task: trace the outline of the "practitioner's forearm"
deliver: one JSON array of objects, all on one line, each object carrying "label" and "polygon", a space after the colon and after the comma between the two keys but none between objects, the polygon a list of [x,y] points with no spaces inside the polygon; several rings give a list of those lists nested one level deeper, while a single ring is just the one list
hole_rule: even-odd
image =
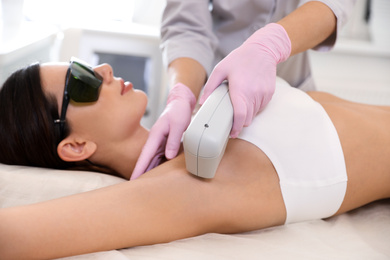
[{"label": "practitioner's forearm", "polygon": [[303,5],[282,19],[278,23],[284,27],[288,34],[291,41],[291,56],[316,46],[330,36],[336,29],[336,23],[337,21],[335,16],[331,9],[323,3],[316,1],[312,1]]},{"label": "practitioner's forearm", "polygon": [[206,80],[206,72],[202,65],[196,61],[190,58],[178,58],[172,62],[169,66],[168,70],[169,82],[171,86],[174,86],[175,84],[180,82],[190,88],[196,97],[198,97],[201,90]]}]

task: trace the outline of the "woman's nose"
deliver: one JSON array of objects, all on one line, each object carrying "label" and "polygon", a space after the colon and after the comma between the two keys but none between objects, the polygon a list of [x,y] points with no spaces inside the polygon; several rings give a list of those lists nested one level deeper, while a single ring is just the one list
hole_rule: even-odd
[{"label": "woman's nose", "polygon": [[96,72],[103,77],[103,80],[108,84],[113,80],[114,74],[113,76],[113,71],[112,67],[108,64],[102,64],[95,67],[94,70]]}]

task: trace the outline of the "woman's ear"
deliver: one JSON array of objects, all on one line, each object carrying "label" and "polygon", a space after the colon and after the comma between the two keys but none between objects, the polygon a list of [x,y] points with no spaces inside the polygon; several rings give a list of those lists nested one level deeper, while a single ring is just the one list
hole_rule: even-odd
[{"label": "woman's ear", "polygon": [[60,158],[65,161],[72,162],[77,161],[81,161],[87,159],[92,156],[95,152],[97,148],[97,144],[91,141],[80,139],[76,139],[69,136],[69,137],[63,140],[58,144],[57,148],[57,152]]}]

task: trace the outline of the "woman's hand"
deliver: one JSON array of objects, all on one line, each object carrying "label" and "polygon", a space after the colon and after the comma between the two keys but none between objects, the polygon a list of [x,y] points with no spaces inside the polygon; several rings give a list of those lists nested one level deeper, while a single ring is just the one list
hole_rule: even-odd
[{"label": "woman's hand", "polygon": [[233,125],[231,133],[231,137],[236,138],[243,127],[250,125],[254,116],[270,101],[275,90],[276,76],[276,68],[277,64],[284,61],[290,56],[291,50],[291,43],[287,33],[281,25],[272,23],[258,30],[244,42],[241,46],[234,50],[225,58],[217,64],[210,76],[205,86],[203,95],[200,100],[201,105],[207,98],[224,80],[228,80],[230,95],[232,101],[234,112]]},{"label": "woman's hand", "polygon": [[192,92],[187,86],[181,83],[177,83],[171,90],[167,100],[167,104],[165,109],[150,131],[148,139],[143,148],[130,179],[132,180],[137,178],[147,170],[155,167],[159,160],[154,160],[157,156],[161,156],[161,152],[165,150],[165,157],[172,160],[177,154],[180,147],[182,136],[191,121],[191,116],[196,103],[195,95]]}]

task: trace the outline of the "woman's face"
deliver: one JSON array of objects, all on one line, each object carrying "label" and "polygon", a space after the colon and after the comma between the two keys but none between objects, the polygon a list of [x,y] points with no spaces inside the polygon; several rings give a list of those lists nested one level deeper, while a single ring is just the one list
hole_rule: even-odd
[{"label": "woman's face", "polygon": [[[106,64],[102,64],[93,69],[102,76],[103,80],[98,101],[91,103],[78,103],[71,101],[67,109],[66,117],[66,121],[71,127],[71,132],[101,143],[109,141],[114,142],[121,142],[126,138],[131,137],[132,133],[140,127],[140,121],[145,111],[147,102],[147,98],[145,93],[139,90],[135,90],[130,82],[124,82],[123,79],[114,77],[112,67]],[[59,114],[61,113],[62,101],[64,92],[65,78],[69,63],[46,63],[41,65],[41,75],[42,85],[45,92],[55,96],[58,102]]]}]

